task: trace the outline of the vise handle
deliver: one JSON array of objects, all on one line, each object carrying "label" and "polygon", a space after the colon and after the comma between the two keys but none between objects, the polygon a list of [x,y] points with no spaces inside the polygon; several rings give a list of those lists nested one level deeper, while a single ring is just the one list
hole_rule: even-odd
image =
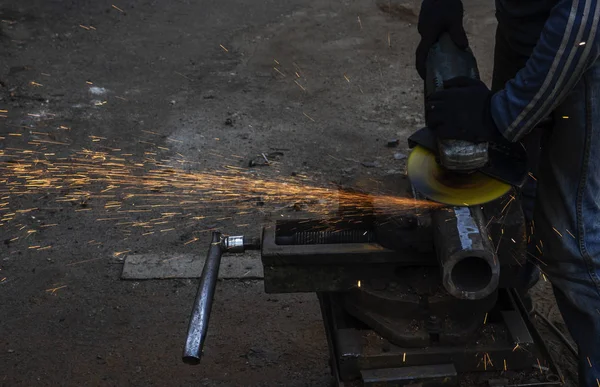
[{"label": "vise handle", "polygon": [[221,260],[222,254],[226,252],[238,253],[242,253],[247,249],[260,249],[260,240],[253,239],[247,242],[243,236],[224,236],[219,232],[213,232],[210,246],[203,269],[198,290],[191,314],[186,341],[182,358],[184,363],[194,365],[199,364],[208,330],[209,321]]}]

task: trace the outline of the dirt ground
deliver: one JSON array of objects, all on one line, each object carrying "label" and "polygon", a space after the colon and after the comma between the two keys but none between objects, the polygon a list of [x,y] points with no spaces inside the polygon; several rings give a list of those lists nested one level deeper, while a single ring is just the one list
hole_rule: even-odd
[{"label": "dirt ground", "polygon": [[[215,172],[227,165],[243,169],[270,157],[271,166],[253,168],[264,177],[308,175],[313,181],[327,183],[366,175],[376,179],[404,169],[404,160],[394,154],[406,151],[406,136],[423,125],[421,83],[412,65],[417,40],[415,2],[408,2],[392,14],[383,12],[373,1],[191,1],[121,0],[117,3],[85,0],[5,1],[0,6],[0,162],[18,164],[23,148],[40,150],[50,158],[65,157],[82,149],[117,152],[140,158],[155,157],[175,165],[184,158],[186,170]],[[204,252],[210,234],[201,231],[214,228],[257,236],[262,222],[290,210],[285,207],[268,211],[260,206],[261,198],[253,198],[255,208],[244,215],[213,202],[195,213],[213,212],[221,215],[177,223],[175,227],[145,235],[129,232],[117,223],[98,220],[115,212],[94,203],[57,202],[55,196],[38,194],[3,197],[10,211],[29,209],[0,224],[0,386],[197,386],[329,386],[326,340],[315,295],[265,295],[260,281],[226,281],[219,283],[202,365],[190,367],[179,360],[197,282],[185,280],[131,282],[119,280],[123,257],[132,253]],[[491,79],[494,24],[493,1],[466,0],[466,26],[484,79]],[[556,307],[548,301],[549,287],[545,283],[537,290],[542,312],[561,325]],[[565,359],[568,381],[573,379],[573,362]],[[399,138],[400,148],[385,148],[387,140]],[[560,344],[550,337],[551,347],[560,352]]]}]

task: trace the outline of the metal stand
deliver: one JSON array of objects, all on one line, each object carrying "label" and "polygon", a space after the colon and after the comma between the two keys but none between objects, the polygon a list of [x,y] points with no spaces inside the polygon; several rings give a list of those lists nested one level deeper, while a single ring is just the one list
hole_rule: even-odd
[{"label": "metal stand", "polygon": [[345,311],[342,305],[342,295],[334,293],[318,293],[330,352],[330,362],[336,386],[403,386],[407,385],[438,386],[458,385],[478,380],[492,386],[557,386],[561,384],[560,372],[521,306],[513,291],[501,289],[495,309],[489,312],[477,335],[466,345],[446,346],[436,345],[420,348],[405,348],[394,345]]}]

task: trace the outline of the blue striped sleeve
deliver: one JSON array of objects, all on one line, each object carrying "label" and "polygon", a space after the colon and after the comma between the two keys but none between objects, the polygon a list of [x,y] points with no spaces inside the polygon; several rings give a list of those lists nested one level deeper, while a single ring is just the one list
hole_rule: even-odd
[{"label": "blue striped sleeve", "polygon": [[506,84],[504,89],[493,95],[491,103],[491,113],[497,127],[508,140],[516,141],[529,132],[536,124],[549,115],[558,104],[563,101],[589,66],[598,56],[600,41],[598,34],[598,25],[600,17],[600,7],[597,0],[560,0],[552,10],[549,18],[546,22],[539,40],[524,68],[519,71],[515,77]]}]

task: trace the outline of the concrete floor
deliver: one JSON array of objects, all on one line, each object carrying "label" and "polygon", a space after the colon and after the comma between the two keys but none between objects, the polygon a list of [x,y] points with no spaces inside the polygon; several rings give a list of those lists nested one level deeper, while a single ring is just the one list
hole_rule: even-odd
[{"label": "concrete floor", "polygon": [[[146,162],[151,158],[186,173],[218,176],[228,166],[242,169],[258,180],[306,176],[312,185],[325,185],[359,177],[378,178],[404,169],[404,161],[394,158],[394,153],[407,151],[405,137],[423,125],[421,82],[412,65],[417,42],[415,2],[401,3],[393,15],[383,12],[373,1],[182,1],[131,0],[115,3],[86,0],[39,0],[24,2],[7,0],[0,5],[0,163],[5,177],[8,166],[34,160],[22,150],[33,150],[46,160],[68,158],[84,149]],[[123,257],[136,253],[204,253],[211,228],[257,236],[264,221],[288,214],[293,203],[273,203],[257,194],[244,192],[234,208],[201,196],[197,205],[176,205],[178,192],[165,192],[160,208],[126,218],[139,223],[163,217],[166,210],[180,215],[167,216],[168,225],[139,230],[128,224],[101,194],[108,184],[91,182],[87,199],[73,202],[56,201],[76,189],[69,185],[46,194],[8,194],[6,185],[0,187],[4,212],[28,209],[0,223],[0,333],[0,386],[154,386],[177,385],[327,386],[330,382],[325,339],[316,298],[312,295],[266,295],[257,281],[227,281],[219,283],[204,362],[195,368],[181,364],[180,358],[190,307],[196,291],[195,281],[177,280],[135,282],[118,280]],[[493,2],[466,1],[466,24],[484,79],[490,80],[494,29]],[[261,162],[263,153],[271,159],[271,166],[248,168],[250,161]],[[107,194],[123,202],[127,191],[118,186]],[[386,141],[398,137],[401,148],[385,148]]]}]

